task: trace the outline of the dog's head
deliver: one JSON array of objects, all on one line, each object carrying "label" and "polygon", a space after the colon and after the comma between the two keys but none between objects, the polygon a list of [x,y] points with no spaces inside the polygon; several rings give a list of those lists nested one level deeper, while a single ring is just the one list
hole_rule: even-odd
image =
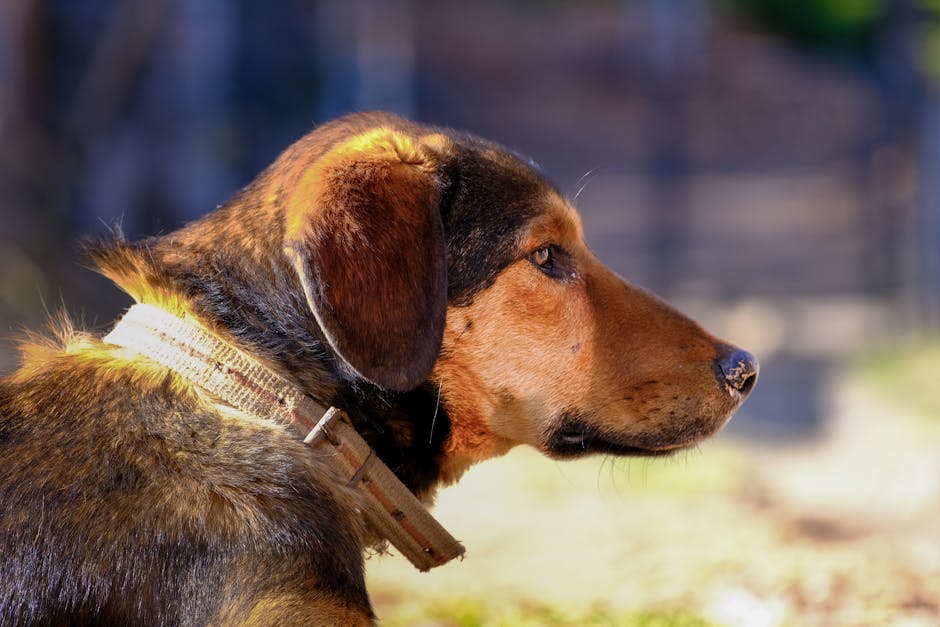
[{"label": "dog's head", "polygon": [[112,243],[92,251],[100,268],[138,300],[190,313],[294,377],[315,399],[354,411],[366,406],[378,413],[400,401],[428,413],[374,428],[374,438],[393,437],[391,448],[374,443],[380,455],[426,441],[433,468],[418,470],[410,485],[419,491],[457,478],[469,466],[524,442],[556,458],[595,453],[656,456],[686,447],[716,432],[748,395],[758,375],[754,357],[719,340],[652,295],[614,275],[588,250],[576,210],[532,165],[496,144],[460,132],[418,125],[388,114],[358,114],[321,126],[287,149],[257,180],[217,211],[177,232],[135,244]]},{"label": "dog's head", "polygon": [[686,447],[718,431],[749,393],[757,377],[757,362],[751,355],[722,342],[654,296],[612,274],[588,249],[576,210],[536,169],[504,148],[468,135],[419,125],[391,116],[366,113],[323,126],[285,152],[268,172],[266,187],[283,214],[283,250],[300,283],[306,302],[347,379],[365,379],[382,388],[405,391],[425,383],[440,391],[440,400],[452,423],[442,467],[445,480],[456,478],[468,465],[524,442],[556,458],[595,453],[658,455]]}]

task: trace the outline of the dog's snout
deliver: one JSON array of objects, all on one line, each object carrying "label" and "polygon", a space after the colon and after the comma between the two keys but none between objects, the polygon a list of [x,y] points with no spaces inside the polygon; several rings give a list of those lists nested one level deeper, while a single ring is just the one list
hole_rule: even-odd
[{"label": "dog's snout", "polygon": [[724,347],[717,360],[718,369],[724,382],[743,396],[748,395],[753,388],[758,378],[759,368],[758,360],[750,353],[744,350],[733,347]]}]

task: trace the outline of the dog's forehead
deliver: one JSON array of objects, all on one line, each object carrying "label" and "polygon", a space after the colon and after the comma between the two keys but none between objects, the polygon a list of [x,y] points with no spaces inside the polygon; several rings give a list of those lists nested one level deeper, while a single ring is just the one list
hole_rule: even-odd
[{"label": "dog's forehead", "polygon": [[581,223],[576,211],[534,161],[523,154],[486,140],[474,138],[475,142],[464,154],[460,160],[458,176],[463,180],[464,208],[478,204],[477,210],[483,220],[496,223],[509,221],[517,228],[516,233],[522,242],[523,231],[538,231],[545,237],[551,237],[551,232],[566,240],[576,239],[581,236]]},{"label": "dog's forehead", "polygon": [[583,244],[583,230],[580,217],[574,207],[554,189],[549,189],[543,196],[540,206],[543,210],[532,218],[524,230],[522,237],[522,248],[529,249],[548,244],[556,244],[569,248]]},{"label": "dog's forehead", "polygon": [[525,257],[532,248],[552,243],[569,244],[580,238],[580,223],[575,212],[549,180],[512,152],[490,142],[474,138],[469,141],[457,141],[460,148],[453,172],[455,190],[452,203],[442,213],[448,248],[449,297],[452,303],[470,302],[475,294],[487,288],[501,271],[511,264]]}]

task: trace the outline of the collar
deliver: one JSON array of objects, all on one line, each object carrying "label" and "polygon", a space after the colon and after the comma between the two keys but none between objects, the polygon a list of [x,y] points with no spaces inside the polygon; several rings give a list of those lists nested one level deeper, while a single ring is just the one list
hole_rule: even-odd
[{"label": "collar", "polygon": [[418,570],[425,571],[463,555],[465,549],[431,515],[424,506],[381,460],[357,432],[346,414],[333,406],[326,410],[291,382],[254,358],[213,334],[192,317],[180,318],[154,306],[136,303],[103,340],[108,343],[118,345],[148,357],[175,372],[224,402],[255,417],[281,425],[294,425],[308,433],[303,442],[319,452],[345,482],[365,496],[364,518],[374,530],[399,550]]}]

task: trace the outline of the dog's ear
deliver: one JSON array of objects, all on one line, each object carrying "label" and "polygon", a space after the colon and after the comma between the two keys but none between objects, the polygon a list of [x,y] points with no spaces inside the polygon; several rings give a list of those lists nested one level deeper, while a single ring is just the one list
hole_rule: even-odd
[{"label": "dog's ear", "polygon": [[329,150],[298,176],[287,197],[284,249],[296,270],[310,308],[336,355],[351,372],[387,389],[404,391],[420,385],[429,375],[440,351],[447,306],[446,250],[440,208],[443,187],[442,160],[450,148],[449,140],[439,134],[416,139],[387,128],[365,132]]}]

